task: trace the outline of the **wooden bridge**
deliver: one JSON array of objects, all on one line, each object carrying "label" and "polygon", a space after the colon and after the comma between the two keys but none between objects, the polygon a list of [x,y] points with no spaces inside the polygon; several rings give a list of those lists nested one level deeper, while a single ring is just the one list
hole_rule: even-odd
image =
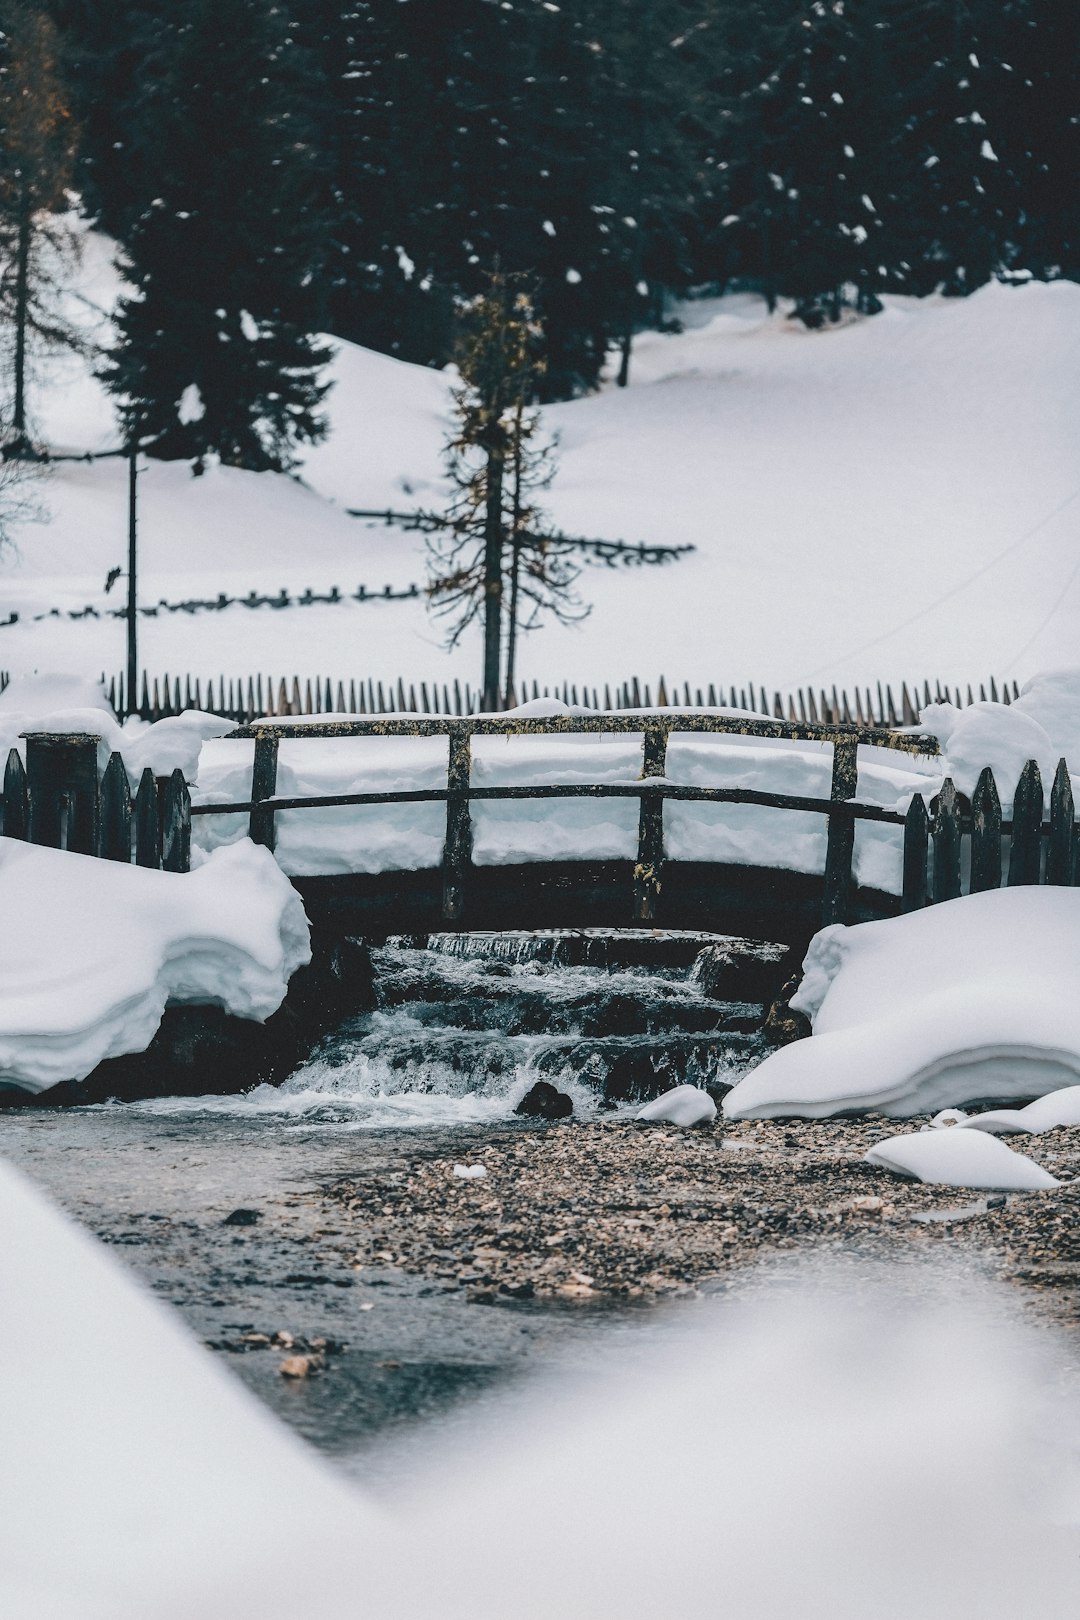
[{"label": "wooden bridge", "polygon": [[[253,841],[274,849],[277,812],[349,806],[444,803],[446,820],[441,864],[430,868],[294,878],[318,933],[369,937],[459,929],[644,926],[734,931],[801,945],[821,924],[885,916],[962,893],[1001,885],[1006,837],[1008,883],[1074,883],[1077,879],[1077,837],[1069,775],[1062,760],[1055,777],[1048,818],[1036,762],[1029,762],[1015,791],[1013,819],[1003,819],[996,784],[986,769],[969,803],[947,779],[929,807],[917,793],[906,814],[857,800],[859,746],[925,757],[938,754],[937,739],[910,731],[770,721],[759,717],[670,711],[643,714],[578,714],[547,717],[385,717],[305,723],[259,720],[228,735],[255,744],[250,797],[236,802],[193,805],[181,772],[157,780],[148,768],[133,799],[121,757],[114,755],[99,778],[96,737],[29,734],[25,769],[16,749],[9,755],[4,786],[4,831],[11,836],[180,872],[189,866],[192,819],[245,813]],[[479,801],[632,798],[639,804],[635,860],[560,860],[487,865],[473,863],[471,806]],[[664,805],[673,801],[759,806],[827,818],[827,849],[823,874],[665,857]],[[294,796],[277,793],[279,743],[356,738],[447,738],[447,773],[444,787]],[[829,798],[672,782],[666,775],[669,739],[682,733],[828,744],[833,752]],[[508,786],[476,786],[471,775],[474,737],[641,736],[641,771],[638,780]],[[904,877],[901,897],[856,886],[853,875],[854,828],[861,820],[904,828]]]}]

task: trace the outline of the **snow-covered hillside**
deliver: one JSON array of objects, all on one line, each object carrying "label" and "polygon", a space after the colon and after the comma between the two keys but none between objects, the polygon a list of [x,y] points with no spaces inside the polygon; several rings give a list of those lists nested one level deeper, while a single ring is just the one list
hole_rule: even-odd
[{"label": "snow-covered hillside", "polygon": [[[589,568],[582,584],[595,609],[583,627],[547,628],[525,639],[520,666],[527,679],[614,682],[629,677],[789,685],[1013,676],[1074,659],[1080,607],[1076,537],[1080,511],[1080,285],[990,285],[966,301],[891,299],[883,315],[813,335],[746,295],[687,306],[681,335],[646,334],[636,344],[631,387],[549,408],[548,424],[561,438],[561,466],[549,503],[559,526],[598,537],[695,544],[695,554],[662,570]],[[345,344],[337,345],[329,440],[306,458],[302,481],[212,467],[196,479],[186,465],[151,463],[140,479],[140,602],[279,593],[423,588],[423,538],[350,519],[345,508],[437,503],[449,378]],[[141,619],[141,661],[151,671],[433,678],[478,678],[477,641],[448,656],[420,595],[406,599],[168,614]],[[54,467],[41,492],[49,521],[22,527],[17,552],[0,562],[0,619],[17,611],[19,623],[0,627],[0,669],[65,668],[88,674],[122,667],[124,627],[119,618],[66,619],[69,610],[120,608],[101,592],[107,570],[125,560],[126,466],[110,460]],[[83,364],[68,357],[43,364],[33,404],[41,430],[56,450],[97,450],[117,442],[110,403]],[[107,241],[87,237],[79,299],[90,326],[110,307],[118,284]]]}]

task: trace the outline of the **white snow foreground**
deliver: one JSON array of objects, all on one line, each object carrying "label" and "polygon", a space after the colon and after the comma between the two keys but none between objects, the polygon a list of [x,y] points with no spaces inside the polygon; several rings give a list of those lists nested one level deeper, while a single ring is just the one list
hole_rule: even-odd
[{"label": "white snow foreground", "polygon": [[190,874],[173,874],[0,839],[0,1080],[36,1093],[65,1080],[83,1080],[103,1059],[146,1049],[169,1001],[218,1005],[238,1017],[263,1021],[282,1004],[292,972],[310,959],[309,931],[302,903],[269,852],[246,841],[212,853]]},{"label": "white snow foreground", "polygon": [[5,1375],[0,1388],[0,1610],[7,1620],[275,1620],[316,1612],[328,1620],[353,1620],[361,1612],[365,1562],[391,1533],[373,1506],[345,1486],[210,1357],[170,1312],[137,1286],[105,1249],[52,1207],[19,1173],[0,1161],[0,1223],[8,1237],[0,1249],[0,1329],[5,1347]]},{"label": "white snow foreground", "polygon": [[865,1162],[926,1183],[984,1190],[1042,1190],[1061,1186],[1057,1179],[1027,1156],[1013,1151],[991,1134],[953,1129],[921,1132],[894,1136],[874,1144],[864,1155]]},{"label": "white snow foreground", "polygon": [[812,941],[805,960],[803,982],[791,1005],[813,1019],[813,1037],[777,1050],[736,1085],[723,1104],[727,1118],[820,1117],[874,1111],[900,1118],[966,1104],[1023,1101],[1080,1081],[1080,1007],[1074,991],[1080,960],[1080,890],[1052,887],[1017,887],[968,896],[888,920],[823,929]]},{"label": "white snow foreground", "polygon": [[1018,1110],[994,1110],[961,1119],[955,1122],[967,1129],[999,1135],[1023,1133],[1037,1135],[1062,1127],[1080,1125],[1080,1085],[1054,1090]]},{"label": "white snow foreground", "polygon": [[[805,1270],[799,1283],[700,1306],[651,1334],[648,1356],[628,1357],[620,1337],[593,1346],[597,1364],[500,1397],[489,1413],[435,1438],[384,1514],[265,1411],[103,1247],[57,1211],[15,1171],[0,1161],[0,1330],[6,1350],[0,1402],[0,1612],[8,1620],[467,1620],[572,1620],[617,1614],[628,1620],[713,1620],[720,1611],[748,1620],[907,1620],[972,1614],[984,1620],[1069,1613],[1080,1601],[1073,1433],[1061,1363],[1035,1335],[1005,1315],[998,1296],[961,1278],[872,1270],[852,1289],[850,1271]],[[589,1501],[591,1509],[562,1519],[557,1558],[543,1532],[551,1502]],[[714,1539],[720,1501],[725,1549],[722,1581],[708,1560],[686,1554]],[[1001,1525],[1010,1525],[1011,1557],[1000,1558]],[[718,1366],[734,1400],[716,1401]]]}]

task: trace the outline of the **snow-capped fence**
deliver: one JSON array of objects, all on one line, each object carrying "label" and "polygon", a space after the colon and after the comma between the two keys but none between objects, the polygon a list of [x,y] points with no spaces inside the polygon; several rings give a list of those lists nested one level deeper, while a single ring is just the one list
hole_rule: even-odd
[{"label": "snow-capped fence", "polygon": [[[471,805],[478,801],[632,798],[638,801],[638,834],[631,895],[622,899],[625,862],[592,863],[609,922],[640,923],[682,926],[680,907],[661,900],[666,874],[684,864],[665,857],[664,802],[680,801],[755,806],[827,817],[828,833],[823,878],[814,881],[821,923],[852,920],[854,833],[860,820],[903,828],[902,911],[1009,884],[1075,885],[1080,879],[1080,857],[1070,776],[1064,759],[1059,763],[1050,795],[1048,819],[1039,766],[1033,759],[1024,766],[1006,817],[992,771],[984,768],[968,801],[947,777],[930,805],[916,792],[905,812],[857,799],[860,744],[928,758],[940,753],[936,737],[914,732],[787,722],[686,710],[640,714],[375,718],[363,720],[257,721],[228,735],[255,742],[249,799],[193,804],[182,770],[157,778],[147,766],[133,796],[123,758],[114,752],[100,773],[97,736],[32,732],[25,739],[25,766],[18,750],[10,750],[4,777],[3,832],[9,837],[176,872],[190,869],[192,817],[246,815],[252,841],[274,850],[277,811],[443,802],[447,817],[434,921],[453,926],[475,921],[469,899],[482,869],[473,865]],[[282,795],[277,794],[279,742],[361,738],[447,738],[447,773],[445,787]],[[831,744],[832,767],[829,797],[673,782],[666,777],[669,738],[677,732]],[[641,776],[635,780],[477,786],[472,779],[472,738],[606,734],[642,735]],[[393,870],[378,875],[375,909],[398,924],[394,884],[403,893],[419,874]],[[532,886],[573,887],[584,864],[536,860]],[[317,879],[362,898],[363,873]],[[540,926],[531,914],[516,918],[518,927]]]},{"label": "snow-capped fence", "polygon": [[[990,681],[964,687],[927,681],[901,684],[898,697],[889,683],[849,690],[800,688],[785,694],[774,691],[771,703],[765,687],[668,682],[663,676],[653,685],[636,678],[613,685],[525,682],[512,698],[522,701],[554,698],[572,707],[604,712],[658,708],[699,709],[729,708],[797,723],[885,727],[918,724],[923,709],[933,703],[950,702],[961,708],[985,700],[1010,704],[1019,694],[1018,683]],[[332,681],[329,677],[265,676],[192,678],[143,674],[136,704],[129,705],[123,674],[107,682],[109,699],[118,714],[134,712],[150,722],[196,708],[246,724],[260,718],[329,714],[382,715],[398,713],[467,717],[481,711],[483,691],[460,682],[380,681],[368,678]],[[0,674],[0,692],[7,680]]]}]

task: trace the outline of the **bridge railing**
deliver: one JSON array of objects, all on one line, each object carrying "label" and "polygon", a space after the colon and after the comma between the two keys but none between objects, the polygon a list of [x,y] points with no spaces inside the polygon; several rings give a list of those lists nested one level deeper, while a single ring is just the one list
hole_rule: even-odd
[{"label": "bridge railing", "polygon": [[[905,816],[880,806],[858,803],[858,747],[871,746],[918,756],[934,756],[940,751],[936,737],[879,728],[773,721],[752,716],[668,711],[661,716],[653,713],[562,714],[553,716],[407,717],[304,723],[258,721],[229,733],[230,740],[255,740],[251,800],[191,806],[191,815],[248,813],[250,838],[272,850],[275,845],[275,816],[279,810],[433,802],[446,803],[446,829],[442,869],[442,918],[451,925],[463,919],[472,841],[470,805],[475,801],[633,797],[639,800],[639,824],[633,888],[633,922],[655,921],[664,863],[663,805],[668,800],[754,805],[828,816],[828,833],[822,905],[822,923],[844,920],[849,907],[856,821],[867,820],[904,825]],[[276,794],[279,742],[372,736],[415,738],[444,736],[449,740],[446,788],[288,796]],[[672,732],[831,744],[832,752],[831,786],[828,799],[736,787],[711,787],[671,782],[666,775],[667,745]],[[480,787],[472,783],[472,738],[479,736],[547,736],[620,733],[643,735],[642,768],[639,781]]]}]

